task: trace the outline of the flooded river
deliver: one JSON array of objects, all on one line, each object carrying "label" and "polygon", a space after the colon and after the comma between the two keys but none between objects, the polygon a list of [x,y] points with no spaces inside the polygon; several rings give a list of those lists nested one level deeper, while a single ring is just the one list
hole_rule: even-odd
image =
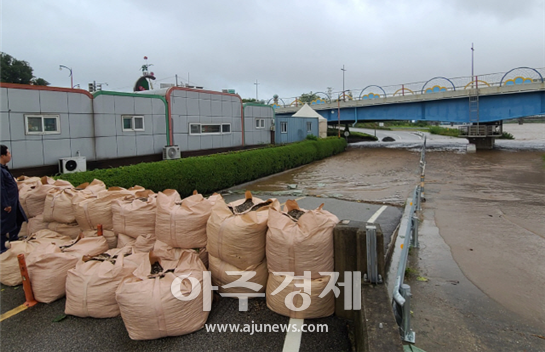
[{"label": "flooded river", "polygon": [[[428,201],[424,206],[424,216],[437,229],[439,242],[446,243],[446,255],[454,259],[453,265],[485,296],[497,303],[506,317],[526,322],[532,331],[545,331],[545,299],[542,291],[545,286],[545,160],[545,124],[505,124],[503,130],[513,134],[516,140],[497,140],[495,150],[465,153],[467,140],[409,132],[392,131],[398,136],[396,142],[371,142],[352,144],[346,152],[337,156],[255,182],[244,187],[253,191],[280,192],[295,191],[309,195],[340,198],[355,201],[392,204],[401,206],[419,182],[419,170],[420,146],[424,135],[428,136],[426,179],[426,197]],[[440,266],[443,258],[439,255],[421,268],[429,275],[445,275],[449,268],[439,274],[434,268]],[[471,300],[465,303],[470,311]]]}]

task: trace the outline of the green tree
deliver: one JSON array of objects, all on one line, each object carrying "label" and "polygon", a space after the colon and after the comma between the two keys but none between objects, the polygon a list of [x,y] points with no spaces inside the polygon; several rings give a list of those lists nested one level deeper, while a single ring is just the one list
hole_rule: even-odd
[{"label": "green tree", "polygon": [[319,98],[319,96],[311,91],[310,93],[304,93],[299,97],[299,101],[302,103],[310,103],[315,100]]},{"label": "green tree", "polygon": [[0,82],[9,83],[28,84],[45,85],[49,85],[49,82],[42,78],[35,78],[33,75],[33,70],[31,66],[25,61],[15,59],[11,55],[1,52],[0,63]]},{"label": "green tree", "polygon": [[43,78],[36,78],[31,81],[33,85],[43,86],[47,86],[51,84]]}]

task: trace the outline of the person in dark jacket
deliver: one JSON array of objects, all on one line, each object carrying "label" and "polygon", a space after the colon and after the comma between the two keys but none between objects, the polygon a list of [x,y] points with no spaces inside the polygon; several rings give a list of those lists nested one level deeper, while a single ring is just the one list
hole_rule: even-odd
[{"label": "person in dark jacket", "polygon": [[6,252],[6,242],[9,238],[10,241],[16,241],[23,222],[28,220],[20,203],[17,183],[6,164],[11,160],[11,154],[7,146],[3,145],[0,145],[1,189],[1,235],[1,244],[0,253]]}]

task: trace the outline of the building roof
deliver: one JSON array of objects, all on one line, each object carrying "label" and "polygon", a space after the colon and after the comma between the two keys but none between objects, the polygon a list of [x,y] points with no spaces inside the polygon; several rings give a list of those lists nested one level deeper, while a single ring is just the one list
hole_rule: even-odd
[{"label": "building roof", "polygon": [[306,103],[291,117],[301,117],[320,118],[324,118],[319,114],[311,107]]}]

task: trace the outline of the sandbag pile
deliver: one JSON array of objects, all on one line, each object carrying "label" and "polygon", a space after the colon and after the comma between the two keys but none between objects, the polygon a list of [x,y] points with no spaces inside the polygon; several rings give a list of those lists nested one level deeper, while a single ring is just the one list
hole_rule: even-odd
[{"label": "sandbag pile", "polygon": [[[334,272],[334,259],[333,230],[339,221],[336,216],[327,211],[323,210],[323,204],[315,210],[300,209],[296,201],[288,200],[284,208],[284,212],[269,208],[268,227],[266,239],[266,248],[269,277],[266,293],[267,305],[270,309],[280,314],[294,318],[304,319],[325,317],[334,313],[334,294],[330,292],[322,298],[318,297],[329,282],[330,276],[322,276],[319,272]],[[307,292],[310,299],[310,306],[303,310],[296,309],[302,306],[304,299],[301,292],[302,288],[294,285],[303,283],[303,279],[298,279],[294,277],[303,277],[306,271],[310,271],[310,291]],[[276,292],[279,286],[286,279],[291,282],[282,291]],[[294,273],[291,275],[274,275],[273,272],[285,272]],[[288,302],[294,303],[291,308],[285,303],[288,295]]]},{"label": "sandbag pile", "polygon": [[122,198],[114,199],[111,204],[113,229],[116,233],[125,235],[135,239],[140,235],[155,234],[156,202],[157,196],[152,190],[145,190],[141,191],[136,191],[134,195],[126,196]]},{"label": "sandbag pile", "polygon": [[26,259],[27,268],[35,299],[39,302],[46,303],[50,303],[64,296],[66,279],[68,270],[74,268],[79,260],[85,255],[94,256],[104,252],[108,250],[108,245],[104,237],[87,238],[81,237],[66,244],[60,245],[51,243],[39,245],[30,253]]},{"label": "sandbag pile", "polygon": [[[178,261],[171,261],[151,258],[140,265],[134,273],[134,276],[126,279],[118,286],[116,293],[116,298],[123,321],[131,339],[136,340],[144,340],[155,339],[170,336],[178,336],[191,333],[203,328],[210,312],[203,310],[204,295],[203,286],[203,273],[206,269],[196,253],[189,251],[183,251]],[[184,296],[192,299],[183,300],[176,298],[173,292],[180,297]],[[192,280],[197,282],[201,289],[194,289]],[[179,280],[181,275],[186,275],[192,279]]]},{"label": "sandbag pile", "polygon": [[47,177],[43,177],[38,181],[34,178],[23,178],[18,179],[19,196],[21,204],[28,218],[28,224],[22,227],[19,233],[19,237],[31,235],[37,231],[43,229],[48,228],[48,222],[43,219],[44,205],[47,196],[50,191],[58,191],[67,188],[73,187],[69,182],[61,180],[54,181],[54,179]]},{"label": "sandbag pile", "polygon": [[251,193],[247,191],[244,199],[227,204],[223,199],[219,199],[214,206],[206,227],[208,238],[207,248],[209,255],[209,268],[212,273],[212,283],[219,287],[219,293],[256,293],[256,291],[249,288],[239,287],[226,288],[222,286],[232,283],[241,277],[237,275],[227,275],[226,271],[252,271],[257,273],[249,282],[257,283],[262,287],[258,292],[265,292],[267,280],[267,263],[265,257],[265,246],[269,209],[280,210],[280,203],[275,199],[270,199],[266,201],[252,197]]},{"label": "sandbag pile", "polygon": [[115,297],[115,293],[120,283],[126,278],[131,277],[133,273],[144,260],[148,260],[149,253],[135,253],[131,247],[119,249],[112,249],[96,256],[85,256],[77,262],[76,266],[68,271],[66,282],[66,298],[65,313],[81,317],[107,318],[115,317],[120,314],[117,302]]}]

